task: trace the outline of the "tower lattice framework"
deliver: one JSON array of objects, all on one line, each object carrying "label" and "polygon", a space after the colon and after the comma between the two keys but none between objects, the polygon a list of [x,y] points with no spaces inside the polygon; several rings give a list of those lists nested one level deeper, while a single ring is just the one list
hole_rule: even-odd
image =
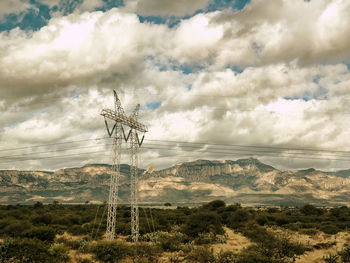
[{"label": "tower lattice framework", "polygon": [[[110,182],[110,189],[109,196],[107,220],[106,239],[111,240],[115,237],[116,216],[118,201],[118,186],[120,175],[120,166],[123,137],[126,143],[129,139],[130,168],[131,188],[130,204],[131,202],[131,230],[132,240],[137,243],[139,235],[139,221],[138,198],[137,192],[138,190],[138,154],[139,148],[142,144],[144,138],[144,134],[140,142],[137,131],[147,133],[147,127],[139,122],[138,121],[138,114],[140,105],[137,105],[130,117],[126,116],[116,92],[114,90],[114,110],[107,109],[103,109],[101,113],[105,120],[107,131],[110,137],[113,137],[113,142],[112,155],[113,161],[112,172]],[[106,119],[112,120],[114,123],[112,130],[109,129]],[[126,137],[123,127],[124,125],[130,128],[128,135]]]}]

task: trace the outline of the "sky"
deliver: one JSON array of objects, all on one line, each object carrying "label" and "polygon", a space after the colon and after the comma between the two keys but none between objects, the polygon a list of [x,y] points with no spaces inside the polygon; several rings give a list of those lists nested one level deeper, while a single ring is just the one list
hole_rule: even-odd
[{"label": "sky", "polygon": [[[105,108],[113,108],[113,90],[117,91],[126,113],[131,114],[136,105],[140,103],[139,121],[149,127],[140,151],[139,166],[146,167],[151,164],[157,169],[196,159],[229,160],[253,157],[281,169],[302,169],[312,167],[323,170],[350,169],[349,95],[350,75],[350,1],[343,0],[141,0],[11,0],[0,2],[0,169],[53,170],[68,167],[78,167],[91,163],[111,163],[111,141],[108,137],[101,111]],[[122,162],[128,162],[127,144],[124,144]]]}]

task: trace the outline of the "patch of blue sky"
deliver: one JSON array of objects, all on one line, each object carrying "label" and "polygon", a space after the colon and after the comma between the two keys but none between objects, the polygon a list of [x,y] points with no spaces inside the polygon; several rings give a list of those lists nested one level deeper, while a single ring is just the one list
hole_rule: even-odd
[{"label": "patch of blue sky", "polygon": [[322,75],[318,74],[313,78],[313,82],[317,84],[318,84],[320,79],[321,79]]},{"label": "patch of blue sky", "polygon": [[169,60],[171,61],[167,61],[167,63],[163,63],[157,60],[156,57],[152,56],[147,56],[146,60],[153,64],[158,70],[162,72],[167,71],[180,71],[184,74],[186,75],[194,73],[205,70],[206,66],[197,64],[193,65],[184,64],[180,64],[175,61]]},{"label": "patch of blue sky", "polygon": [[239,74],[243,72],[244,70],[245,69],[241,67],[236,65],[228,65],[224,68],[229,69],[230,69],[234,72]]},{"label": "patch of blue sky", "polygon": [[[61,0],[58,5],[53,6],[50,10],[49,6],[41,3],[37,0],[30,0],[30,4],[34,7],[24,11],[19,14],[7,14],[4,19],[0,23],[0,32],[5,31],[9,31],[17,27],[23,30],[37,31],[44,26],[46,26],[48,22],[51,18],[51,13],[58,11],[65,15],[68,15],[74,12],[83,2],[83,0]],[[103,0],[104,3],[102,7],[94,9],[97,11],[101,11],[105,12],[115,7],[123,6],[123,0]]]},{"label": "patch of blue sky", "polygon": [[104,3],[102,7],[101,8],[97,8],[96,11],[101,11],[105,12],[113,8],[119,7],[124,5],[124,1],[122,0],[103,0],[103,4]]},{"label": "patch of blue sky", "polygon": [[9,128],[13,128],[19,125],[20,124],[25,122],[23,119],[22,121],[18,121],[10,124],[5,127]]},{"label": "patch of blue sky", "polygon": [[190,18],[191,16],[183,17],[181,18],[173,16],[146,16],[138,15],[139,19],[140,22],[142,23],[161,24],[166,24],[169,28],[173,28],[177,26],[182,20]]},{"label": "patch of blue sky", "polygon": [[201,71],[202,71],[206,68],[204,66],[198,65],[179,65],[177,66],[173,66],[172,69],[176,71],[180,71],[184,74],[186,75],[194,73]]},{"label": "patch of blue sky", "polygon": [[155,110],[159,108],[161,106],[161,102],[160,101],[156,101],[154,102],[146,103],[146,107],[149,109]]},{"label": "patch of blue sky", "polygon": [[166,16],[143,16],[139,15],[139,19],[141,23],[145,23],[146,22],[156,24],[167,24],[169,28],[172,28],[176,26],[183,20],[189,19],[190,18],[200,13],[205,12],[211,12],[224,9],[227,8],[231,8],[235,10],[242,10],[249,2],[250,4],[250,0],[213,0],[215,1],[210,1],[208,7],[205,9],[200,9],[193,13],[194,14],[183,16],[184,17]]},{"label": "patch of blue sky", "polygon": [[220,10],[228,8],[231,8],[237,10],[242,10],[246,5],[250,3],[250,0],[214,0],[213,2],[212,0],[208,7],[208,11],[212,12],[213,11]]},{"label": "patch of blue sky", "polygon": [[316,100],[327,100],[328,98],[328,90],[325,88],[321,86],[314,92],[308,91],[304,92],[301,96],[295,95],[297,96],[287,96],[283,98],[286,100],[301,100],[305,101]]},{"label": "patch of blue sky", "polygon": [[347,68],[350,72],[350,63],[346,62],[342,62],[347,66]]},{"label": "patch of blue sky", "polygon": [[4,19],[0,23],[0,32],[5,31],[9,31],[17,27],[23,30],[35,31],[46,25],[48,21],[51,17],[50,15],[50,11],[49,7],[38,2],[34,0],[29,1],[35,7],[26,10],[18,14],[7,14]]}]

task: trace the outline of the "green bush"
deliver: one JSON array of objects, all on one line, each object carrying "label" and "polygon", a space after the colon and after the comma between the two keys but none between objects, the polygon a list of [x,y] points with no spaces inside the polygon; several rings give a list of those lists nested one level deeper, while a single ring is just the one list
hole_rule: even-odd
[{"label": "green bush", "polygon": [[69,253],[69,249],[63,244],[54,244],[50,247],[49,252],[54,260],[51,262],[59,263],[63,262],[67,262],[70,260]]},{"label": "green bush", "polygon": [[160,253],[161,252],[157,246],[141,242],[137,242],[133,247],[134,251],[133,259],[142,258],[146,259],[151,262],[155,262],[157,257]]},{"label": "green bush", "polygon": [[101,261],[104,262],[111,262],[109,263],[117,262],[129,256],[133,256],[133,252],[132,248],[125,243],[124,242],[106,241],[100,241],[98,242],[92,246],[91,251],[94,255],[96,259]]},{"label": "green bush", "polygon": [[29,239],[23,238],[25,239],[8,239],[1,245],[0,249],[2,261],[5,262],[12,260],[19,261],[22,263],[30,263],[34,262],[39,263],[53,262],[53,258],[49,251],[48,247],[41,241],[37,239]]},{"label": "green bush", "polygon": [[213,201],[212,201],[204,205],[203,204],[203,208],[212,210],[213,211],[218,210],[220,208],[224,208],[226,205],[224,201],[220,200],[215,200]]},{"label": "green bush", "polygon": [[223,240],[217,236],[212,233],[200,233],[198,237],[194,239],[194,243],[197,245],[211,244],[216,243],[224,243],[224,240]]},{"label": "green bush", "polygon": [[321,231],[327,234],[335,234],[339,232],[340,230],[337,226],[329,224],[325,224],[327,225],[321,225],[320,227],[320,231]]},{"label": "green bush", "polygon": [[184,235],[182,233],[178,232],[169,234],[170,233],[162,232],[157,232],[151,237],[151,241],[155,243],[158,247],[164,251],[177,251],[181,250],[184,239]]},{"label": "green bush", "polygon": [[54,241],[56,235],[55,231],[51,227],[43,226],[41,227],[34,227],[28,230],[23,233],[24,236],[30,238],[36,238],[42,241],[53,242],[53,239]]},{"label": "green bush", "polygon": [[182,228],[181,231],[187,235],[194,238],[198,236],[200,232],[201,233],[207,233],[222,234],[224,233],[219,216],[214,212],[199,212],[197,213],[191,214],[185,224]]},{"label": "green bush", "polygon": [[213,250],[208,248],[209,247],[196,247],[191,251],[187,257],[187,259],[191,260],[192,262],[205,263],[215,263],[216,261]]},{"label": "green bush", "polygon": [[300,208],[300,212],[304,214],[305,215],[309,216],[316,215],[321,215],[323,214],[323,210],[315,207],[315,206],[308,204],[305,205]]},{"label": "green bush", "polygon": [[24,232],[32,227],[32,226],[28,221],[24,220],[21,221],[17,220],[12,220],[8,219],[7,222],[7,224],[0,232],[2,236],[15,237],[19,237],[23,236],[23,232]]},{"label": "green bush", "polygon": [[325,261],[327,263],[337,263],[338,261],[339,256],[334,254],[330,254],[332,253],[328,254],[329,255],[325,256],[322,258],[324,262]]},{"label": "green bush", "polygon": [[33,218],[32,221],[33,223],[38,225],[39,224],[43,224],[48,225],[52,222],[52,218],[51,214],[41,214],[43,215],[39,215]]},{"label": "green bush", "polygon": [[343,263],[349,263],[350,261],[350,247],[346,247],[337,254],[340,256]]},{"label": "green bush", "polygon": [[232,263],[237,262],[237,255],[234,253],[230,251],[225,251],[227,252],[221,252],[217,255],[216,262],[217,263]]}]

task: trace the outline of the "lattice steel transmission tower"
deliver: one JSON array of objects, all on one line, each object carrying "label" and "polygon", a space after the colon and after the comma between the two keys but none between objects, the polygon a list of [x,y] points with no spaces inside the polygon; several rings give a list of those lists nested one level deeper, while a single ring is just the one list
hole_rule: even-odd
[{"label": "lattice steel transmission tower", "polygon": [[[138,122],[138,114],[140,105],[138,104],[130,117],[126,116],[116,92],[114,90],[114,110],[108,109],[103,109],[101,115],[105,118],[105,122],[108,134],[111,138],[113,135],[113,163],[112,170],[113,170],[110,181],[110,189],[108,207],[106,237],[109,241],[115,238],[115,232],[116,216],[118,196],[118,186],[120,175],[120,163],[123,137],[126,143],[130,139],[129,145],[130,163],[131,189],[131,232],[133,242],[138,242],[139,230],[139,222],[138,197],[137,193],[138,189],[138,151],[143,142],[144,134],[140,142],[137,131],[144,133],[148,131],[146,126]],[[114,123],[112,130],[110,130],[106,119],[112,120]],[[123,127],[124,125],[130,128],[128,135],[126,137]]]}]

